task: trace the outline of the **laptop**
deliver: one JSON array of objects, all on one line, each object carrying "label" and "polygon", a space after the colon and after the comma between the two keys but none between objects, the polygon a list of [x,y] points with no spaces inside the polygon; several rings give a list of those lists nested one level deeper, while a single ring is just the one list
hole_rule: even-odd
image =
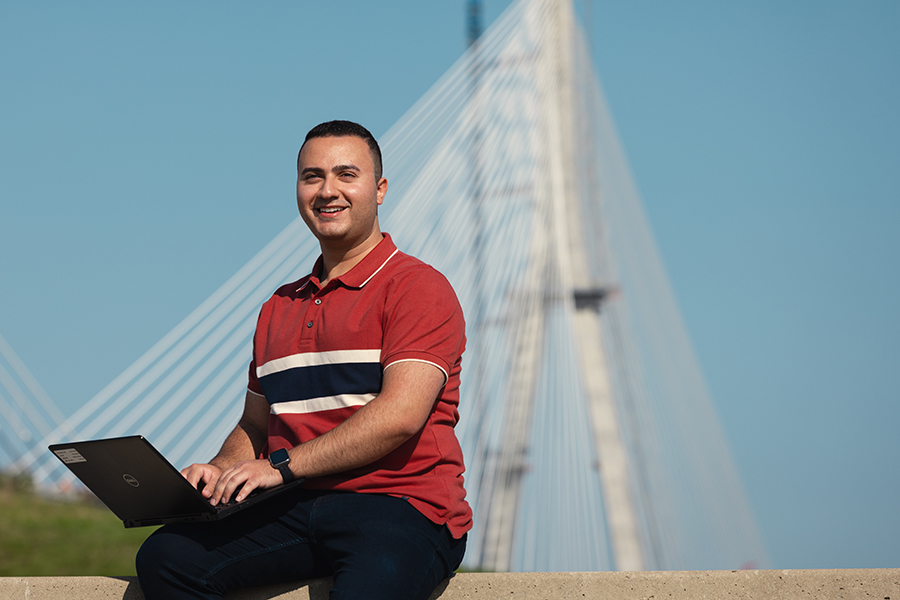
[{"label": "laptop", "polygon": [[240,503],[232,502],[212,506],[206,498],[180,474],[178,470],[142,436],[123,437],[49,445],[49,449],[123,522],[126,528],[150,526],[179,522],[217,521],[303,483],[302,478],[274,488],[255,491]]}]

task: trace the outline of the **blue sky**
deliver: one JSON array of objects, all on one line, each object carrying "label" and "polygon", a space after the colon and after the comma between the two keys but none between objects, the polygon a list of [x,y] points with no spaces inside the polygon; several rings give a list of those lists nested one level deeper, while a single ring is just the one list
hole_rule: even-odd
[{"label": "blue sky", "polygon": [[[611,2],[591,3],[589,28],[597,70],[686,324],[776,568],[899,567],[900,561],[899,403],[895,382],[900,334],[900,235],[900,4],[885,1]],[[465,50],[465,0],[208,2],[0,2],[0,331],[66,414],[91,397],[180,321],[294,218],[294,161],[301,138],[312,125],[333,118],[357,119],[381,136]],[[506,0],[484,0],[487,24],[509,4]]]}]

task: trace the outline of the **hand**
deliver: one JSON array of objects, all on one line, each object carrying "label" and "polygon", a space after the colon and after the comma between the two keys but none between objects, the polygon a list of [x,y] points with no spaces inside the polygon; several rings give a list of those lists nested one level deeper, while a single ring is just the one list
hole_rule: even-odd
[{"label": "hand", "polygon": [[235,501],[239,502],[246,498],[253,490],[273,488],[283,483],[281,472],[272,467],[268,459],[261,459],[238,462],[220,474],[210,497],[210,503],[214,506],[220,502],[227,502],[235,494]]},{"label": "hand", "polygon": [[207,498],[211,497],[215,486],[222,472],[222,469],[211,464],[193,464],[188,467],[181,470],[181,474],[196,488],[201,490],[201,494]]}]

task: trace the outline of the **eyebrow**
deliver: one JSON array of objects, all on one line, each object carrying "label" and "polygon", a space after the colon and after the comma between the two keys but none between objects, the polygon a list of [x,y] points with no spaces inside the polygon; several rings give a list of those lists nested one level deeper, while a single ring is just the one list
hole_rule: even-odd
[{"label": "eyebrow", "polygon": [[[357,172],[361,172],[361,169],[355,165],[351,164],[344,165],[336,165],[330,170],[335,173],[343,171],[349,170]],[[301,175],[308,173],[319,174],[323,173],[326,171],[319,167],[308,167],[301,170]]]}]

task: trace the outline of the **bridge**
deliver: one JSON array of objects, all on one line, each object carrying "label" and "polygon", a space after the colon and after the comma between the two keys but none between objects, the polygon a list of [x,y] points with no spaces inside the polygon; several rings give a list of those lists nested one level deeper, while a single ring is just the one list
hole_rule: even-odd
[{"label": "bridge", "polygon": [[[455,287],[467,317],[468,349],[465,355],[458,432],[466,456],[468,497],[476,516],[464,567],[496,571],[622,571],[766,568],[768,560],[644,215],[570,0],[517,0],[381,140],[391,191],[379,217],[400,248],[439,268]],[[63,419],[4,343],[0,368],[3,452],[15,469],[30,472],[41,487],[71,488],[71,476],[45,448],[50,442],[141,433],[178,465],[209,459],[240,415],[254,324],[259,306],[280,283],[306,275],[318,254],[318,246],[298,217],[183,321],[75,413]]]}]

